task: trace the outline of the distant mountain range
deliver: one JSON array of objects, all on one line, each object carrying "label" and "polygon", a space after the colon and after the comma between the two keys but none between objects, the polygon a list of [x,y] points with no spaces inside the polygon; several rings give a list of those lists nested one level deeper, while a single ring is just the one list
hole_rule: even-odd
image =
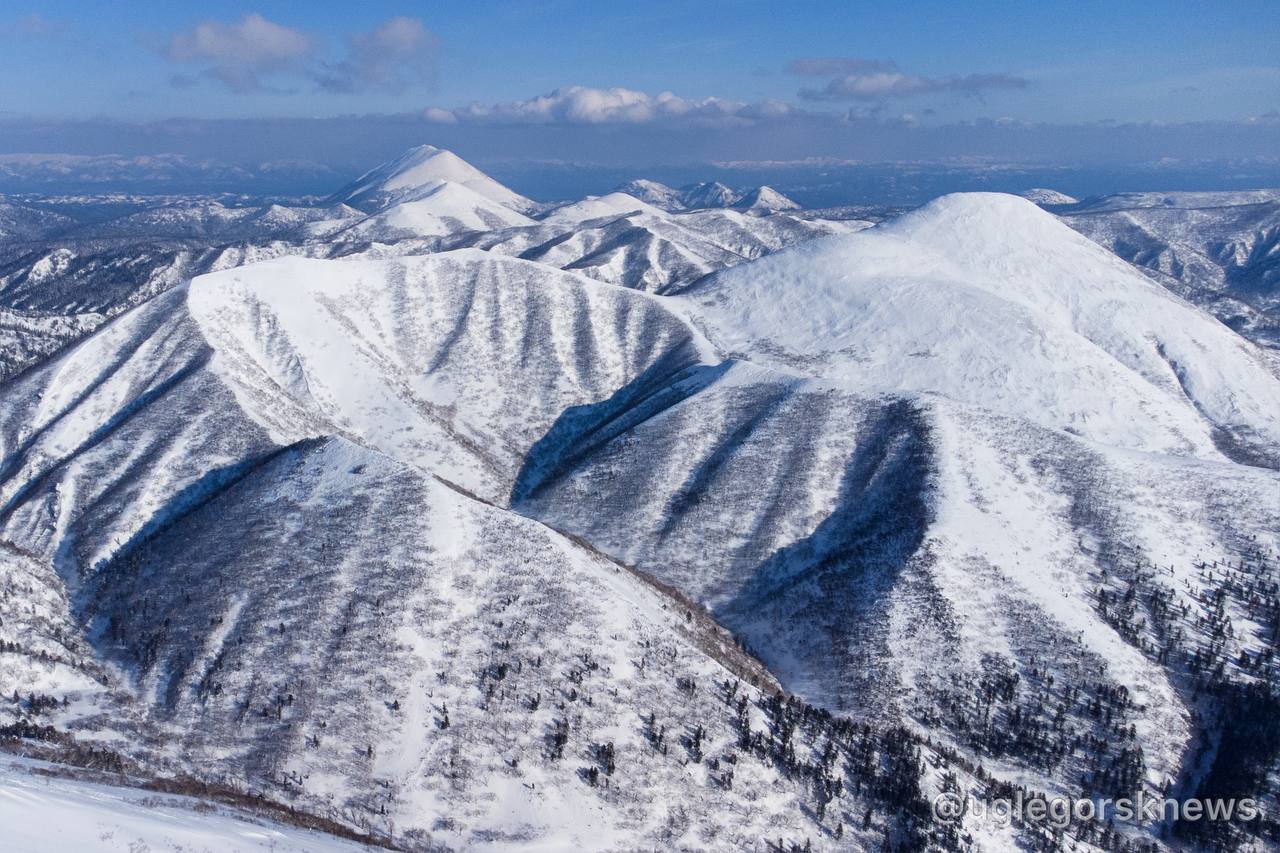
[{"label": "distant mountain range", "polygon": [[233,192],[258,194],[277,193],[303,194],[331,184],[341,176],[341,171],[320,163],[300,160],[276,160],[250,164],[235,164],[174,154],[136,156],[49,154],[0,154],[0,192],[45,192],[87,194],[104,190],[115,192]]}]

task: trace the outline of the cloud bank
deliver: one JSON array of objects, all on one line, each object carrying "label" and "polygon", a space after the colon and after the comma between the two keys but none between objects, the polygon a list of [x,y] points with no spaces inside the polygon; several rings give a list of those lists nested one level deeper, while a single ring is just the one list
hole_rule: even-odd
[{"label": "cloud bank", "polygon": [[0,151],[138,155],[171,153],[236,162],[294,158],[334,165],[365,166],[395,156],[411,145],[430,143],[453,149],[468,158],[526,162],[546,160],[622,165],[727,161],[782,161],[817,157],[870,162],[983,158],[1042,163],[1142,163],[1174,158],[1182,160],[1252,158],[1276,162],[1280,144],[1280,120],[1268,114],[1238,121],[1162,123],[1036,123],[997,118],[930,124],[860,112],[771,107],[769,103],[741,104],[635,92],[572,87],[533,98],[487,107],[309,118],[175,119],[139,122],[93,118],[69,120],[11,117],[0,119]]},{"label": "cloud bank", "polygon": [[459,123],[604,125],[609,124],[636,125],[663,122],[676,122],[712,126],[739,125],[784,117],[794,112],[794,108],[780,101],[743,102],[713,97],[689,99],[667,91],[652,95],[642,91],[620,88],[594,88],[582,86],[568,86],[532,98],[491,105],[474,104],[453,110],[430,108],[423,113],[426,120],[441,123]]}]

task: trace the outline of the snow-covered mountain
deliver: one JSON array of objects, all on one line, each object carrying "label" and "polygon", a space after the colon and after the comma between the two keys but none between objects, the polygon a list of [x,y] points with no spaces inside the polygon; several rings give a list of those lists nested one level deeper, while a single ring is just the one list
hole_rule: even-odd
[{"label": "snow-covered mountain", "polygon": [[689,209],[730,207],[739,200],[739,194],[727,186],[719,182],[703,182],[685,186],[680,189],[680,198],[684,207]]},{"label": "snow-covered mountain", "polygon": [[[865,227],[862,221],[774,215],[744,217],[717,210],[664,222],[662,208],[619,192],[556,207],[536,204],[501,185],[452,153],[423,145],[373,170],[321,205],[232,203],[226,199],[169,199],[148,203],[129,202],[118,216],[91,216],[85,224],[31,205],[11,205],[11,238],[0,240],[0,313],[0,368],[0,377],[13,374],[86,333],[114,315],[198,274],[288,254],[320,258],[373,251],[384,256],[475,246],[528,257],[563,268],[579,270],[599,280],[650,290],[669,288],[805,238]],[[109,208],[122,203],[114,197],[86,204]]]},{"label": "snow-covered mountain", "polygon": [[423,192],[429,192],[441,181],[460,185],[492,201],[517,211],[525,211],[535,208],[535,203],[502,185],[452,152],[429,145],[422,145],[409,150],[399,157],[365,173],[333,196],[331,201],[365,209],[378,209],[393,201],[409,200]]},{"label": "snow-covered mountain", "polygon": [[337,230],[317,229],[317,236],[346,241],[354,239],[370,241],[389,242],[407,238],[441,236],[460,233],[481,232],[531,225],[534,221],[510,207],[501,204],[461,183],[440,181],[417,188],[407,200],[395,202],[363,219]]},{"label": "snow-covered mountain", "polygon": [[[643,837],[663,845],[690,835],[729,850],[764,834],[798,839],[824,832],[806,810],[808,782],[788,778],[763,740],[758,759],[737,756],[744,727],[769,732],[771,719],[800,711],[766,704],[773,679],[695,606],[576,541],[501,508],[530,449],[562,413],[642,378],[712,357],[698,334],[649,296],[525,262],[471,250],[395,261],[277,261],[206,276],[150,301],[12,385],[1,433],[10,467],[3,492],[5,538],[23,551],[6,568],[48,588],[49,626],[6,614],[3,627],[27,639],[46,637],[66,673],[10,672],[13,688],[35,693],[75,691],[74,713],[125,706],[88,727],[146,767],[169,763],[216,780],[239,778],[309,810],[354,815],[377,831],[468,846],[496,833],[564,847],[624,847]],[[842,794],[826,832],[862,813],[889,801],[886,792]],[[789,747],[817,762],[829,727],[814,717]],[[722,817],[752,791],[767,791],[749,819],[729,827]],[[66,646],[66,620],[95,624],[87,645]],[[887,759],[910,745],[874,737],[867,746]]]},{"label": "snow-covered mountain", "polygon": [[[765,187],[742,210],[680,201],[643,186],[540,211],[451,155],[426,146],[371,172],[323,208],[178,204],[0,247],[0,339],[13,366],[0,391],[0,741],[48,759],[173,781],[229,806],[271,802],[397,849],[1077,849],[1265,848],[1275,823],[1200,826],[1175,839],[1160,827],[1076,821],[1056,832],[969,815],[951,824],[929,814],[936,794],[1252,796],[1277,814],[1277,585],[1280,581],[1280,376],[1266,351],[1073,229],[1089,202],[1054,216],[1013,195],[956,194],[876,225],[780,209]],[[147,840],[156,830],[130,794],[111,794],[108,822]],[[56,796],[82,814],[92,796],[82,779]],[[194,833],[235,833],[240,813],[213,818]]]},{"label": "snow-covered mountain", "polygon": [[[849,236],[807,243],[751,265],[702,280],[684,295],[724,351],[751,353],[777,367],[854,383],[860,389],[943,393],[965,403],[1006,413],[1112,445],[1179,454],[1215,455],[1214,444],[1238,435],[1266,453],[1280,444],[1280,381],[1248,343],[1032,205],[1009,195],[960,194],[943,197],[904,217]],[[1100,386],[1115,394],[1097,395]]]},{"label": "snow-covered mountain", "polygon": [[817,236],[854,231],[870,224],[859,220],[835,221],[784,216],[753,216],[727,209],[693,211],[670,215],[655,210],[625,210],[636,205],[633,201],[622,201],[606,207],[591,198],[569,210],[554,211],[536,227],[495,232],[446,240],[440,247],[472,246],[525,258],[583,274],[601,281],[653,292],[664,292],[681,287],[704,275],[748,261],[791,244]]},{"label": "snow-covered mountain", "polygon": [[543,216],[543,221],[561,224],[576,225],[580,223],[607,217],[616,217],[634,213],[639,213],[661,217],[667,212],[636,197],[622,192],[614,192],[601,196],[591,196],[578,201],[553,208]]},{"label": "snow-covered mountain", "polygon": [[760,186],[749,191],[734,202],[733,207],[740,210],[768,212],[792,210],[800,210],[802,206],[768,186]]},{"label": "snow-covered mountain", "polygon": [[801,206],[781,193],[768,186],[761,186],[739,193],[718,182],[692,184],[678,189],[647,179],[636,179],[620,185],[615,192],[624,193],[668,212],[685,210],[730,207],[741,210],[756,211],[775,211],[800,210]]},{"label": "snow-covered mountain", "polygon": [[1272,347],[1280,347],[1280,190],[1234,193],[1128,193],[1088,200],[1070,207],[1053,209],[1068,225],[1142,269],[1163,286],[1206,309],[1237,331]]},{"label": "snow-covered mountain", "polygon": [[650,205],[672,212],[685,209],[681,191],[659,182],[646,179],[635,179],[624,183],[616,188],[614,192],[620,192],[641,200]]}]

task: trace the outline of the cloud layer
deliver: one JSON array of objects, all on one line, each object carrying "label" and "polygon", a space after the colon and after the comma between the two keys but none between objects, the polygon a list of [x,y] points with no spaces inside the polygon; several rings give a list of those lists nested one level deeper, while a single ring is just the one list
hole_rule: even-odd
[{"label": "cloud layer", "polygon": [[787,70],[798,75],[830,78],[824,87],[818,88],[805,87],[799,91],[800,97],[810,101],[881,100],[940,93],[980,94],[990,90],[1027,88],[1031,81],[1009,73],[982,73],[928,77],[902,72],[893,61],[856,58],[800,58],[789,63]]},{"label": "cloud layer", "polygon": [[[324,59],[322,40],[307,32],[271,21],[253,12],[232,23],[209,20],[197,24],[193,29],[170,36],[162,53],[171,62],[199,68],[199,75],[219,82],[235,93],[286,91],[306,83],[327,92],[347,94],[371,91],[403,92],[413,85],[433,82],[438,40],[418,19],[401,16],[392,17],[371,31],[347,35],[344,55],[334,62]],[[199,78],[180,73],[172,79],[176,85],[193,85]]]},{"label": "cloud layer", "polygon": [[738,125],[783,117],[794,112],[794,108],[780,101],[743,102],[712,97],[697,99],[685,98],[667,91],[652,95],[642,91],[620,88],[594,88],[582,86],[568,86],[532,98],[490,105],[475,104],[452,110],[432,108],[423,113],[427,120],[439,123],[473,122],[477,123],[598,125],[611,124],[646,124],[660,122],[674,122],[710,126]]}]

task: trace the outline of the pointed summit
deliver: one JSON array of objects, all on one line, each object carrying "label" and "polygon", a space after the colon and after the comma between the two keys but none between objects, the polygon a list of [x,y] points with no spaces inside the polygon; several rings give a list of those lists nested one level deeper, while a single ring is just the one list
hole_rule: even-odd
[{"label": "pointed summit", "polygon": [[739,210],[764,212],[802,209],[801,205],[765,184],[748,192],[731,206]]},{"label": "pointed summit", "polygon": [[685,206],[682,200],[680,191],[662,183],[646,179],[636,179],[627,182],[616,188],[615,192],[623,193],[667,211],[675,211],[682,210]]},{"label": "pointed summit", "polygon": [[690,209],[727,207],[735,203],[740,195],[727,186],[719,182],[704,182],[690,185],[681,188],[681,200],[686,208]]},{"label": "pointed summit", "polygon": [[514,210],[525,211],[537,206],[533,201],[504,186],[450,151],[429,145],[422,145],[410,149],[397,158],[370,170],[333,196],[331,201],[344,203],[364,209],[380,209],[393,202],[404,201],[433,190],[442,182],[458,184],[491,200]]}]

